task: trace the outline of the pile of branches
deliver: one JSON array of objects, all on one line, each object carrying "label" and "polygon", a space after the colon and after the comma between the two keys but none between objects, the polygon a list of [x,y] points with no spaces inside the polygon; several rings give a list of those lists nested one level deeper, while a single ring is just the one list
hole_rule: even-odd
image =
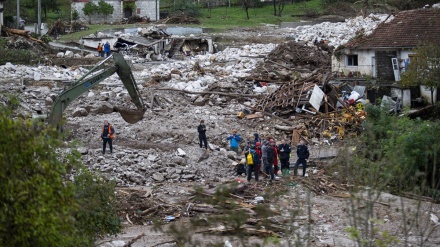
[{"label": "pile of branches", "polygon": [[201,23],[198,19],[187,14],[183,12],[178,12],[172,15],[173,16],[168,17],[162,21],[162,23],[167,24],[201,24]]},{"label": "pile of branches", "polygon": [[47,33],[48,35],[52,36],[56,35],[60,35],[65,34],[66,26],[67,26],[62,20],[58,19],[57,21],[53,23]]},{"label": "pile of branches", "polygon": [[124,18],[122,22],[122,24],[126,24],[141,23],[150,23],[150,18],[146,16],[142,17],[139,16],[139,15],[135,15],[128,18]]}]

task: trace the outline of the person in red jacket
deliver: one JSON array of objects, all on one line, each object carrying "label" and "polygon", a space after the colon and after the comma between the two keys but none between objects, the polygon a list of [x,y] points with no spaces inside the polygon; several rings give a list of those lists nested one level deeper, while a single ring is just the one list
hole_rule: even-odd
[{"label": "person in red jacket", "polygon": [[274,152],[274,163],[273,161],[274,169],[274,173],[277,177],[278,170],[279,172],[278,161],[278,146],[276,144],[275,140],[271,139],[270,142],[273,146]]},{"label": "person in red jacket", "polygon": [[261,170],[262,156],[261,143],[260,142],[256,142],[256,148],[255,150],[260,160],[260,162],[258,164],[258,172],[261,173],[263,172]]}]

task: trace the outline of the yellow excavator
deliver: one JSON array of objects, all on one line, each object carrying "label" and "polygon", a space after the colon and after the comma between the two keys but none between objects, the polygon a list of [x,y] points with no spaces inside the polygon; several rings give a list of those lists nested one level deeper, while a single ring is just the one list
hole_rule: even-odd
[{"label": "yellow excavator", "polygon": [[[63,112],[71,102],[84,93],[96,86],[102,81],[115,73],[117,73],[130,96],[137,109],[133,110],[122,108],[115,108],[117,110],[125,121],[132,124],[136,123],[142,119],[146,109],[129,65],[122,55],[118,53],[113,53],[113,54],[95,66],[90,71],[74,82],[73,86],[65,90],[59,95],[58,95],[53,104],[48,118],[48,122],[53,125],[57,125],[61,122]],[[112,58],[114,59],[114,66],[105,67],[105,63]]]}]

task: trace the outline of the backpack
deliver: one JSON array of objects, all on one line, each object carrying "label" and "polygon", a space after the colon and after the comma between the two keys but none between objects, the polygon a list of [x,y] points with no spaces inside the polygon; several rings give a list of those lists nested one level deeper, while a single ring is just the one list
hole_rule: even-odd
[{"label": "backpack", "polygon": [[249,165],[253,165],[254,164],[253,159],[253,154],[252,156],[251,152],[249,152],[246,157],[247,157],[246,160],[247,160],[247,164]]}]

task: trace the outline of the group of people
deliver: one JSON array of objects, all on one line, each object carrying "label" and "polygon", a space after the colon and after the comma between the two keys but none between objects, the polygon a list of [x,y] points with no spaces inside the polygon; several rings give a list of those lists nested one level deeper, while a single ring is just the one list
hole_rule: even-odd
[{"label": "group of people", "polygon": [[[285,139],[281,140],[281,144],[277,145],[275,140],[270,137],[266,137],[263,141],[256,132],[254,135],[254,140],[249,140],[241,153],[245,156],[246,166],[247,169],[243,169],[243,171],[237,170],[237,175],[241,175],[243,173],[247,173],[247,181],[250,182],[254,172],[255,180],[259,182],[259,174],[267,174],[270,178],[270,182],[272,182],[278,174],[281,169],[281,175],[289,175],[290,169],[291,146],[287,143]],[[300,140],[296,150],[296,153],[298,157],[294,167],[294,175],[297,175],[298,166],[301,165],[303,170],[302,176],[306,176],[307,161],[310,154],[304,140]],[[103,142],[102,153],[105,154],[107,142],[109,144],[110,154],[113,151],[112,142],[115,132],[114,128],[106,119],[102,128],[101,137]],[[242,140],[236,129],[233,129],[231,134],[225,139],[229,141],[230,149],[240,155],[239,151],[240,143]],[[206,134],[206,125],[204,124],[204,120],[201,120],[197,129],[199,134],[199,142],[200,148],[208,149],[208,146]]]},{"label": "group of people", "polygon": [[104,57],[105,54],[107,58],[108,56],[109,58],[111,50],[110,49],[110,45],[108,41],[104,44],[98,43],[97,51],[98,53],[98,57]]},{"label": "group of people", "polygon": [[[247,175],[247,181],[250,182],[253,173],[257,182],[259,179],[259,174],[265,173],[270,176],[270,181],[274,180],[280,170],[282,175],[288,175],[290,172],[290,167],[291,147],[284,138],[278,146],[274,138],[268,137],[262,141],[256,132],[253,141],[249,141],[243,150],[242,154],[244,154],[247,167],[246,171]],[[302,176],[306,176],[307,160],[310,154],[304,140],[301,140],[297,148],[297,154],[298,158],[294,167],[294,175],[297,175],[297,170],[299,165],[302,165],[303,171]],[[237,142],[242,138],[237,134],[237,130],[234,129],[232,134],[226,138],[230,141],[230,149],[238,152]]]}]

